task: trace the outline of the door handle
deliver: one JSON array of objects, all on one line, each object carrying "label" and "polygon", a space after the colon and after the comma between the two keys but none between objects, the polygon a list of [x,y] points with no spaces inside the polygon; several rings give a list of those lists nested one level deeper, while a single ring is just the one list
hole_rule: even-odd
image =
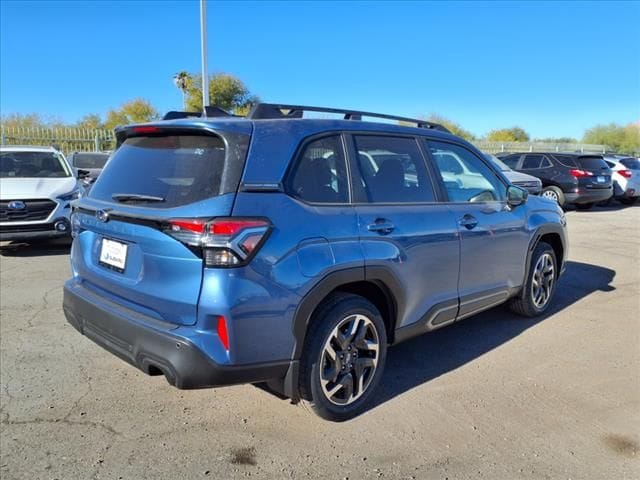
[{"label": "door handle", "polygon": [[380,234],[385,235],[391,233],[395,228],[394,224],[385,219],[377,218],[374,223],[367,225],[367,229],[372,232],[376,232]]},{"label": "door handle", "polygon": [[477,219],[473,216],[469,214],[465,214],[459,221],[459,226],[463,226],[469,230],[471,230],[476,227],[478,223]]}]

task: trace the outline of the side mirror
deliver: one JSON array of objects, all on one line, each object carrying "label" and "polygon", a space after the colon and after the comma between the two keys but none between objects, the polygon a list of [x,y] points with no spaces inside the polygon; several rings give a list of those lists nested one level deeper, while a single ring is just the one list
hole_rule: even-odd
[{"label": "side mirror", "polygon": [[528,197],[528,191],[524,189],[514,185],[510,185],[507,189],[507,202],[510,206],[515,207],[525,203]]},{"label": "side mirror", "polygon": [[84,179],[90,176],[90,171],[88,170],[81,169],[77,169],[77,171],[76,175],[78,179]]}]

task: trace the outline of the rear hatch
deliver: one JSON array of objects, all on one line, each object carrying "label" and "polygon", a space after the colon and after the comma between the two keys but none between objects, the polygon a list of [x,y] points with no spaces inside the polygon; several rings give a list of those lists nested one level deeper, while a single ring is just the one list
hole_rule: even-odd
[{"label": "rear hatch", "polygon": [[585,172],[585,174],[576,176],[578,179],[580,187],[591,189],[609,188],[611,185],[611,176],[612,172],[607,164],[601,156],[581,156],[576,159],[580,171]]},{"label": "rear hatch", "polygon": [[251,129],[250,122],[243,122],[245,132],[228,132],[182,127],[133,127],[117,132],[120,145],[87,196],[81,199],[76,206],[72,220],[75,238],[72,256],[73,273],[88,288],[110,301],[141,314],[178,325],[195,324],[204,268],[203,253],[196,243],[185,241],[184,231],[178,225],[190,225],[230,215],[244,165]]}]

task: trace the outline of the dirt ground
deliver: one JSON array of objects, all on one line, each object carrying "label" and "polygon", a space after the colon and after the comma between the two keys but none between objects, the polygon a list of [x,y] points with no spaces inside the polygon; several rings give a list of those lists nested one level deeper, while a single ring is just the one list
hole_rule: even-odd
[{"label": "dirt ground", "polygon": [[220,478],[445,479],[610,479],[640,479],[640,207],[569,211],[570,259],[550,313],[539,320],[522,320],[500,307],[441,330],[392,348],[376,406],[355,420],[340,424],[326,422],[299,407],[251,385],[196,391],[180,391],[169,386],[163,378],[147,376],[93,344],[67,324],[62,313],[62,282],[70,275],[67,245],[22,246],[4,244],[0,261],[0,477],[4,479],[134,479]]}]

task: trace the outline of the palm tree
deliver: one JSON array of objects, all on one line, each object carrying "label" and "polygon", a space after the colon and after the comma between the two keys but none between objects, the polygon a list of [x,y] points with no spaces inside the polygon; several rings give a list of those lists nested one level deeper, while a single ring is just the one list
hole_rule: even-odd
[{"label": "palm tree", "polygon": [[191,81],[191,75],[185,71],[181,71],[173,76],[174,83],[179,90],[181,90],[183,97],[183,110],[186,110],[186,95],[188,87]]}]

